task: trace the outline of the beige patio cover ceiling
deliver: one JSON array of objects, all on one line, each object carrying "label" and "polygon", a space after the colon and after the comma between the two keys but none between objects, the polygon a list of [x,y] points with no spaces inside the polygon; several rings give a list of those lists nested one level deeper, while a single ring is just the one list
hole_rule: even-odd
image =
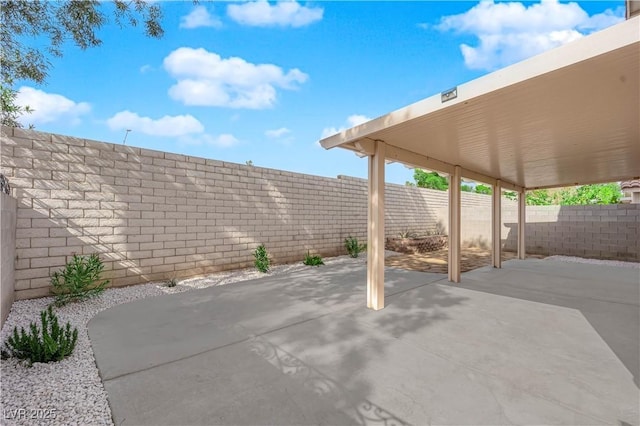
[{"label": "beige patio cover ceiling", "polygon": [[640,177],[640,15],[604,30],[457,87],[457,98],[444,102],[436,95],[320,141],[324,148],[340,147],[366,153],[371,141],[380,140],[386,143],[386,157],[414,165],[449,172],[455,164],[466,170],[497,179],[528,189],[623,180]]}]

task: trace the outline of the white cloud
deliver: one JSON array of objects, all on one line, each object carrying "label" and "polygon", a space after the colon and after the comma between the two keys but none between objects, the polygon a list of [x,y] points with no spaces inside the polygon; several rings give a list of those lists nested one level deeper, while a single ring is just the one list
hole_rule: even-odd
[{"label": "white cloud", "polygon": [[225,148],[233,146],[240,142],[232,134],[221,134],[216,136],[206,133],[204,127],[200,121],[190,115],[165,116],[158,119],[154,119],[147,117],[142,117],[135,113],[128,111],[122,111],[117,113],[106,121],[111,130],[131,130],[135,132],[153,136],[168,137],[176,137],[179,143],[187,145],[200,145],[205,144],[213,146]]},{"label": "white cloud", "polygon": [[341,132],[349,128],[357,126],[371,120],[372,119],[364,115],[355,114],[350,116],[346,120],[346,125],[342,127],[338,128],[334,127],[329,127],[322,130],[321,139],[328,137]]},{"label": "white cloud", "polygon": [[128,111],[122,111],[117,113],[112,117],[107,120],[107,124],[111,130],[124,130],[129,129],[133,131],[148,135],[167,137],[175,137],[193,134],[204,133],[204,127],[200,121],[190,115],[166,116],[156,119],[152,119],[148,117],[142,117],[135,113]]},{"label": "white cloud", "polygon": [[261,109],[270,107],[276,102],[277,88],[292,90],[307,80],[308,75],[296,68],[285,73],[282,68],[272,64],[254,64],[238,57],[222,58],[217,54],[201,48],[197,49],[182,47],[171,52],[164,60],[164,66],[168,73],[179,81],[169,89],[170,97],[187,105],[208,106],[218,106],[235,108]]},{"label": "white cloud", "polygon": [[347,123],[352,127],[359,125],[371,120],[372,119],[364,115],[360,115],[356,114],[352,115],[347,118]]},{"label": "white cloud", "polygon": [[90,104],[85,102],[75,102],[59,94],[48,93],[28,86],[19,87],[16,98],[16,104],[20,106],[28,106],[32,109],[32,113],[23,115],[17,120],[24,126],[49,123],[54,122],[68,123],[75,126],[81,122],[81,116],[89,113],[91,109]]},{"label": "white cloud", "polygon": [[218,17],[211,15],[205,6],[197,6],[187,15],[181,17],[180,22],[180,28],[191,29],[202,27],[208,27],[219,28],[223,25],[221,21]]},{"label": "white cloud", "polygon": [[465,13],[443,17],[435,28],[441,31],[451,31],[462,34],[474,35],[478,40],[477,47],[461,43],[460,48],[467,67],[473,69],[492,70],[503,67],[580,38],[591,32],[599,30],[623,20],[624,8],[619,8],[614,11],[609,9],[602,13],[590,16],[576,3],[560,3],[556,0],[545,0],[527,7],[520,2],[496,3],[490,0],[483,0]]},{"label": "white cloud", "polygon": [[269,130],[265,131],[265,136],[270,139],[275,141],[280,144],[289,145],[294,142],[294,138],[291,130],[285,127],[281,127],[281,128]]},{"label": "white cloud", "polygon": [[148,72],[153,71],[153,67],[151,65],[147,64],[146,64],[141,67],[140,66],[139,72],[143,74]]},{"label": "white cloud", "polygon": [[273,5],[269,4],[267,0],[260,0],[238,4],[232,4],[227,7],[227,13],[230,18],[241,24],[249,26],[268,27],[268,26],[297,27],[305,26],[322,19],[324,10],[318,7],[313,8],[301,5],[295,1],[281,1]]},{"label": "white cloud", "polygon": [[179,138],[179,142],[184,144],[193,145],[200,145],[204,144],[218,147],[225,148],[231,147],[237,145],[240,141],[236,137],[231,134],[222,134],[215,136],[208,134],[204,133],[199,135],[187,135]]},{"label": "white cloud", "polygon": [[292,132],[288,128],[282,127],[278,129],[269,130],[265,131],[265,135],[269,138],[274,139],[280,138],[291,133]]},{"label": "white cloud", "polygon": [[618,23],[624,20],[625,12],[625,8],[621,6],[614,10],[608,9],[603,12],[599,14],[592,15],[588,20],[579,26],[579,29],[584,30],[591,30],[591,32],[606,28],[613,25]]}]

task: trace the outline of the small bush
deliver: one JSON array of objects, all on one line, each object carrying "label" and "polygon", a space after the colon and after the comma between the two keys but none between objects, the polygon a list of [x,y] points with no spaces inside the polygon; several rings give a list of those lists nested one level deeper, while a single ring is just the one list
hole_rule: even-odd
[{"label": "small bush", "polygon": [[404,239],[411,238],[416,238],[417,236],[417,234],[407,229],[407,230],[404,231],[399,233],[399,237]]},{"label": "small bush", "polygon": [[361,252],[366,251],[366,244],[359,244],[357,238],[349,236],[345,239],[344,244],[345,242],[345,247],[349,255],[353,258],[357,258]]},{"label": "small bush", "polygon": [[100,276],[104,268],[104,265],[97,254],[92,254],[89,256],[81,256],[74,254],[72,259],[66,264],[64,269],[59,272],[54,272],[51,282],[55,296],[55,302],[56,306],[61,306],[70,302],[83,300],[92,297],[96,296],[103,292],[110,280],[100,281]]},{"label": "small bush", "polygon": [[29,335],[22,327],[19,333],[17,327],[14,327],[13,335],[8,338],[4,348],[1,352],[2,359],[6,359],[10,357],[15,357],[19,359],[28,360],[30,365],[36,362],[45,363],[59,361],[63,359],[72,353],[77,342],[78,332],[77,328],[71,329],[71,325],[68,321],[63,329],[60,327],[57,316],[53,313],[53,309],[50,305],[47,309],[41,312],[41,330],[33,321],[30,325],[30,331]]},{"label": "small bush", "polygon": [[268,256],[268,253],[263,243],[255,249],[254,254],[255,262],[255,266],[260,272],[267,273],[270,267],[270,260]]},{"label": "small bush", "polygon": [[177,281],[176,278],[174,278],[167,280],[166,285],[166,286],[171,288],[176,286],[177,285]]},{"label": "small bush", "polygon": [[303,261],[303,264],[309,266],[317,266],[324,265],[324,263],[321,257],[317,255],[315,255],[311,256],[309,252],[310,251],[308,251]]}]

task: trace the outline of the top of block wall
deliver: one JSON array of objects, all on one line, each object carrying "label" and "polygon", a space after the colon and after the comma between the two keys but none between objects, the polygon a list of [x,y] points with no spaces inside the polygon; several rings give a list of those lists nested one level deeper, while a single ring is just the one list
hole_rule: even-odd
[{"label": "top of block wall", "polygon": [[186,155],[161,151],[145,148],[141,148],[109,142],[100,141],[38,131],[30,129],[16,128],[5,126],[1,126],[1,132],[2,136],[12,138],[17,138],[34,141],[40,141],[52,143],[59,143],[82,147],[87,147],[104,151],[112,151],[154,158],[186,162],[218,166],[241,170],[253,170],[265,172],[295,179],[307,179],[315,181],[321,180],[330,181],[336,179],[331,177],[313,175],[309,174],[263,167],[254,165],[250,166],[243,164]]}]

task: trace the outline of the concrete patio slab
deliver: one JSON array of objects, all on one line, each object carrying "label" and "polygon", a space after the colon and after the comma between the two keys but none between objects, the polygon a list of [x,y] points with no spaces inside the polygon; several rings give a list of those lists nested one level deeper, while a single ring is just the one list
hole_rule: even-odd
[{"label": "concrete patio slab", "polygon": [[640,345],[638,341],[640,334],[640,269],[615,267],[606,265],[580,264],[553,261],[529,259],[521,262],[507,262],[502,269],[482,268],[465,274],[465,280],[455,286],[553,305],[566,307],[578,310],[624,364],[634,378],[636,385],[640,385]]},{"label": "concrete patio slab", "polygon": [[[502,270],[484,269],[463,275],[463,285],[449,285],[443,275],[386,269],[387,307],[379,312],[364,308],[365,265],[347,265],[318,269],[133,302],[102,312],[90,322],[89,333],[116,424],[533,424],[639,424],[638,388],[623,358],[632,360],[634,349],[622,343],[613,351],[610,341],[620,342],[623,338],[605,339],[580,308],[524,297],[530,293],[545,294],[550,301],[584,298],[590,315],[599,309],[602,316],[614,315],[613,323],[635,319],[635,323],[616,323],[638,348],[638,296],[638,271],[614,268],[603,274],[593,273],[589,265],[544,261],[509,261]],[[635,302],[636,317],[625,308]],[[505,286],[519,295],[503,295]],[[557,284],[545,285],[557,275]],[[617,317],[621,303],[625,314]],[[585,281],[580,286],[572,277]]]},{"label": "concrete patio slab", "polygon": [[[89,328],[93,347],[102,378],[106,380],[245,340],[251,336],[294,325],[363,304],[366,272],[363,266],[337,265],[330,268],[311,268],[307,271],[252,280],[235,284],[140,300],[130,304],[119,305],[92,318]],[[388,284],[389,294],[395,294],[442,279],[443,275],[396,270]]]}]

